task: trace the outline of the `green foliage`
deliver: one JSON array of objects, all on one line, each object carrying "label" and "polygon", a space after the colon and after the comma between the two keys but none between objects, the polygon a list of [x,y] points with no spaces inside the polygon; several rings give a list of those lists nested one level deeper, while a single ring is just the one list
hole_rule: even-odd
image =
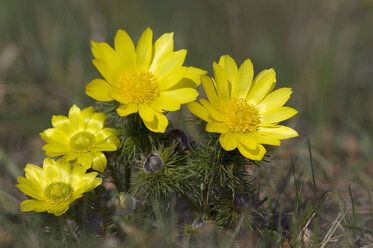
[{"label": "green foliage", "polygon": [[[194,173],[190,165],[186,164],[186,160],[185,156],[181,156],[175,149],[177,144],[175,143],[169,147],[166,147],[162,144],[158,146],[154,145],[151,154],[146,154],[142,153],[135,169],[135,175],[133,179],[133,184],[131,188],[132,194],[137,195],[144,199],[148,199],[150,202],[154,200],[159,202],[164,200],[170,198],[172,194],[176,194],[180,197],[192,191],[192,187],[190,183]],[[146,158],[152,154],[158,154],[163,161],[163,167],[159,173],[146,174],[143,168]]]},{"label": "green foliage", "polygon": [[232,228],[236,228],[239,224],[243,231],[251,231],[260,227],[261,220],[263,216],[260,212],[261,210],[259,204],[250,198],[252,195],[247,194],[245,195],[237,194],[233,200],[230,196],[217,198],[212,204],[213,218],[218,225],[227,227]]},{"label": "green foliage", "polygon": [[[237,221],[227,226],[227,219],[241,220],[238,211],[233,219],[228,209],[234,209],[233,199],[235,195],[248,192],[253,196],[250,207],[256,204],[266,211],[259,217],[264,224],[260,229],[246,232],[254,242],[245,247],[279,247],[287,245],[306,247],[363,247],[372,244],[373,214],[371,196],[372,133],[371,98],[372,93],[371,74],[372,61],[369,55],[372,51],[371,21],[373,5],[369,0],[347,1],[231,1],[134,1],[30,1],[0,0],[0,28],[2,36],[0,43],[0,116],[1,122],[0,141],[0,247],[142,247],[146,246],[221,247],[234,246],[230,239],[241,240],[232,229],[237,228]],[[124,28],[135,35],[150,23],[157,34],[175,31],[175,47],[187,47],[189,63],[205,69],[211,69],[211,60],[226,52],[239,59],[252,58],[258,70],[275,67],[282,85],[293,86],[297,96],[292,100],[301,110],[294,126],[300,127],[300,135],[312,137],[314,146],[312,174],[304,173],[309,166],[306,146],[302,144],[302,138],[297,141],[298,149],[293,148],[288,152],[298,157],[293,179],[285,177],[288,155],[277,155],[270,165],[264,164],[260,172],[252,170],[252,165],[241,166],[237,159],[222,161],[225,156],[235,156],[234,152],[226,153],[213,146],[216,139],[204,138],[184,154],[173,153],[180,158],[181,166],[197,169],[187,181],[191,193],[177,199],[175,190],[168,191],[168,202],[176,201],[179,205],[171,205],[167,210],[177,209],[178,219],[167,215],[162,219],[158,218],[145,195],[136,194],[138,205],[134,212],[125,214],[111,209],[108,203],[119,196],[121,192],[133,190],[144,158],[160,147],[166,148],[162,135],[150,134],[140,121],[118,117],[115,111],[117,105],[112,101],[96,108],[109,114],[108,125],[117,127],[122,139],[120,153],[108,153],[109,163],[106,172],[101,175],[105,180],[105,184],[114,183],[116,187],[106,186],[79,200],[68,212],[68,218],[58,218],[44,214],[20,213],[19,200],[23,197],[13,186],[26,162],[41,161],[44,155],[35,133],[49,127],[51,114],[66,114],[66,108],[73,103],[87,105],[93,103],[83,93],[82,87],[97,74],[90,62],[91,56],[88,46],[91,39],[110,42],[117,28]],[[176,235],[185,231],[197,216],[204,216],[208,222],[192,239]],[[98,233],[88,226],[97,221],[95,213],[102,215],[103,227]],[[230,180],[245,172],[249,179],[240,182]],[[289,190],[283,193],[278,183],[281,179]],[[330,195],[325,202],[321,195],[329,189]],[[311,230],[311,243],[303,236]],[[160,228],[170,224],[171,232]],[[266,12],[276,9],[270,17]],[[263,176],[263,171],[269,169],[270,173]],[[214,221],[225,227],[215,227]],[[190,137],[199,135],[190,131]],[[279,194],[286,196],[279,201]]]}]

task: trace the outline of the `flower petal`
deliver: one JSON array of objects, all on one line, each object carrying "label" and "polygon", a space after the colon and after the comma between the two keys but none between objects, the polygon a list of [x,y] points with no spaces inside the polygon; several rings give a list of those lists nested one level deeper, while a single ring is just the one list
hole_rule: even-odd
[{"label": "flower petal", "polygon": [[91,153],[89,151],[88,153],[80,154],[82,155],[78,157],[78,161],[83,167],[87,169],[91,167],[93,158],[92,157]]},{"label": "flower petal", "polygon": [[254,103],[255,105],[259,104],[264,97],[268,94],[270,90],[272,90],[276,82],[276,75],[274,70],[273,69],[269,69],[261,72],[256,76],[253,82],[253,86],[248,95],[246,99],[250,102]]},{"label": "flower petal", "polygon": [[226,123],[214,122],[210,122],[212,123],[207,123],[206,127],[206,131],[209,132],[222,133],[226,133],[228,130],[228,125],[227,127]]},{"label": "flower petal", "polygon": [[220,106],[220,99],[218,98],[216,86],[215,84],[210,77],[206,76],[202,76],[201,79],[206,95],[213,106],[218,107]]},{"label": "flower petal", "polygon": [[62,129],[58,128],[50,128],[45,130],[41,133],[40,134],[43,140],[49,143],[56,143],[64,145],[67,145],[69,141],[70,135],[65,133]]},{"label": "flower petal", "polygon": [[20,207],[21,205],[21,210],[24,212],[34,211],[37,212],[43,212],[48,210],[51,206],[47,202],[43,202],[38,200],[30,199],[31,200],[26,200],[22,202],[21,201]]},{"label": "flower petal", "polygon": [[151,107],[158,111],[158,112],[169,111],[175,111],[180,109],[181,103],[178,102],[171,98],[166,95],[161,94],[151,103]]},{"label": "flower petal", "polygon": [[205,75],[207,72],[207,71],[194,67],[187,67],[187,71],[184,77],[191,80],[195,83],[195,86],[192,88],[199,86],[201,82],[201,76]]},{"label": "flower petal", "polygon": [[31,164],[27,164],[24,170],[25,170],[25,175],[28,180],[30,180],[30,182],[34,184],[35,183],[41,178],[43,177],[44,173],[41,167]]},{"label": "flower petal", "polygon": [[249,134],[249,136],[253,136],[252,137],[257,143],[262,144],[272,145],[279,146],[281,144],[280,140],[274,137],[267,135],[260,134],[256,132],[256,133]]},{"label": "flower petal", "polygon": [[282,107],[274,109],[273,109],[262,114],[261,124],[264,125],[268,124],[272,124],[277,123],[290,118],[296,114],[297,114],[297,110],[294,109],[289,107]]},{"label": "flower petal", "polygon": [[116,88],[113,87],[109,93],[108,93],[110,97],[120,103],[125,104],[129,104],[130,102],[122,92],[120,89]]},{"label": "flower petal", "polygon": [[193,101],[197,98],[198,94],[199,94],[197,90],[190,88],[180,88],[182,89],[177,89],[173,90],[160,92],[160,95],[163,96],[173,99],[173,100],[182,104],[188,103]]},{"label": "flower petal", "polygon": [[39,200],[43,200],[44,198],[42,194],[42,189],[39,184],[34,184],[30,182],[31,181],[24,177],[17,177],[17,181],[20,183],[16,185],[15,186],[19,189],[25,194],[31,197]]},{"label": "flower petal", "polygon": [[[112,151],[116,151],[119,145],[117,144],[121,142],[109,142],[107,141],[108,142],[103,142],[96,145],[96,147],[92,150],[97,151],[107,152]],[[119,141],[119,139],[117,140]]]},{"label": "flower petal", "polygon": [[62,155],[64,156],[60,159],[63,159],[70,162],[77,162],[72,160],[77,160],[77,159],[80,155],[80,153],[73,152],[69,152],[69,153]]},{"label": "flower petal", "polygon": [[96,151],[115,151],[120,144],[120,142],[117,136],[116,130],[111,128],[103,128],[100,132],[96,133],[96,147],[93,149]]},{"label": "flower petal", "polygon": [[245,146],[249,149],[253,150],[257,147],[258,143],[258,141],[252,136],[254,135],[242,133],[238,133],[237,136],[238,142]]},{"label": "flower petal", "polygon": [[97,171],[102,172],[105,170],[107,162],[106,156],[101,152],[97,152],[93,151],[91,153],[93,159],[92,168],[93,169]]},{"label": "flower petal", "polygon": [[254,73],[253,66],[253,65],[250,59],[246,59],[241,65],[236,75],[236,80],[232,87],[232,98],[246,98],[248,94],[249,90],[250,91]]},{"label": "flower petal", "polygon": [[71,135],[75,130],[75,129],[71,127],[70,121],[68,118],[68,117],[60,115],[53,115],[52,120],[52,124],[54,128],[58,128],[65,132],[67,135]]},{"label": "flower petal", "polygon": [[[49,208],[47,212],[50,213],[55,214],[53,215],[59,216],[63,214],[69,209],[69,204],[72,202],[63,202],[61,205],[61,203],[57,205],[51,205],[50,210]],[[80,195],[79,198],[81,197]]]},{"label": "flower petal", "polygon": [[90,118],[86,118],[85,121],[86,125],[85,126],[85,130],[90,132],[94,134],[95,133],[101,130],[104,126],[104,124],[106,120],[106,115],[103,113],[94,113]]},{"label": "flower petal", "polygon": [[147,128],[153,132],[164,133],[166,129],[168,124],[168,120],[166,116],[163,114],[156,111],[155,112],[155,117],[153,121],[149,122],[144,120],[144,124],[145,124]]},{"label": "flower petal", "polygon": [[64,145],[56,143],[49,143],[45,145],[41,148],[45,151],[47,156],[53,157],[57,157],[63,155],[70,150],[69,149],[66,145]]},{"label": "flower petal", "polygon": [[159,90],[161,91],[168,90],[173,87],[177,84],[179,87],[177,88],[182,88],[181,85],[178,84],[184,77],[187,70],[187,68],[185,67],[178,67],[173,70],[173,71],[169,73],[167,77],[163,77],[163,79],[161,80],[159,80]]},{"label": "flower petal", "polygon": [[200,99],[200,101],[203,106],[209,113],[213,119],[219,122],[224,122],[225,120],[225,119],[224,115],[220,112],[211,104],[206,100],[204,99]]},{"label": "flower petal", "polygon": [[209,122],[212,120],[209,117],[210,114],[203,106],[196,102],[192,102],[187,105],[187,106],[190,112],[192,113],[199,118],[207,122]]},{"label": "flower petal", "polygon": [[85,177],[87,169],[85,167],[81,166],[74,166],[71,171],[72,181],[71,179],[71,184],[75,186],[74,189],[74,190],[78,188],[76,187],[79,186],[79,181],[84,177]]},{"label": "flower petal", "polygon": [[282,107],[288,100],[289,99],[292,92],[291,88],[281,88],[275,91],[274,91],[265,97],[256,107],[259,109],[261,113],[268,111],[272,109]]},{"label": "flower petal", "polygon": [[237,64],[235,62],[229,55],[225,55],[221,56],[219,61],[218,63],[225,71],[227,75],[228,80],[232,83],[235,81],[237,72],[238,72]]},{"label": "flower petal", "polygon": [[56,164],[56,161],[50,158],[46,158],[43,163],[43,170],[45,174],[45,179],[54,180],[52,179],[57,179],[57,180],[61,177],[59,168],[58,167]]},{"label": "flower petal", "polygon": [[91,42],[92,48],[92,52],[95,58],[93,62],[95,66],[106,79],[111,83],[116,83],[118,77],[123,73],[125,68],[119,57],[118,53],[115,52],[113,48],[111,48],[108,44],[103,42],[99,43],[93,41]]},{"label": "flower petal", "polygon": [[223,149],[229,151],[233,150],[237,148],[237,135],[234,133],[230,132],[226,132],[226,133],[221,134],[219,138],[220,143]]},{"label": "flower petal", "polygon": [[124,66],[124,68],[132,68],[136,66],[136,53],[135,48],[133,42],[125,30],[118,30],[115,37],[114,44],[116,52],[118,53],[121,60]]},{"label": "flower petal", "polygon": [[132,103],[128,104],[124,104],[120,105],[121,106],[117,108],[117,111],[120,116],[125,116],[129,115],[133,113],[136,113],[138,110],[138,104]]},{"label": "flower petal", "polygon": [[96,100],[101,101],[109,101],[113,100],[109,95],[109,93],[112,89],[113,87],[108,83],[104,80],[100,79],[96,79],[92,81],[86,86],[86,90],[85,93]]},{"label": "flower petal", "polygon": [[217,91],[219,98],[225,102],[229,100],[230,98],[230,84],[228,81],[227,73],[225,71],[220,65],[214,62],[213,65],[213,69],[215,78],[215,82],[217,89]]},{"label": "flower petal", "polygon": [[105,142],[111,142],[110,137],[116,137],[117,135],[117,131],[115,129],[109,128],[103,128],[103,129],[96,133],[95,135],[97,144]]},{"label": "flower petal", "polygon": [[153,71],[152,71],[160,82],[174,72],[174,70],[180,67],[181,67],[184,62],[187,52],[186,50],[180,50],[175,52],[174,52],[167,58],[161,63],[156,66]]},{"label": "flower petal", "polygon": [[155,113],[156,111],[147,104],[144,104],[140,103],[139,106],[139,112],[140,116],[143,120],[144,121],[151,122],[153,121],[155,117]]},{"label": "flower petal", "polygon": [[91,172],[86,174],[85,175],[85,176],[81,178],[80,179],[76,186],[75,192],[74,193],[79,195],[80,194],[84,194],[82,193],[90,191],[92,190],[102,183],[102,179],[96,177],[98,173],[96,172]]},{"label": "flower petal", "polygon": [[299,135],[295,130],[291,128],[286,126],[276,125],[277,126],[267,127],[260,127],[259,131],[256,133],[266,135],[279,139],[286,139],[299,136]]},{"label": "flower petal", "polygon": [[84,126],[84,122],[82,117],[80,108],[78,108],[75,104],[70,108],[69,115],[69,119],[72,127],[77,131],[82,131]]},{"label": "flower petal", "polygon": [[173,52],[173,48],[174,42],[173,37],[174,33],[170,33],[166,33],[162,35],[162,36],[158,38],[154,45],[154,58],[153,58],[151,66],[149,68],[150,71],[153,71],[157,66],[160,63],[166,58]]},{"label": "flower petal", "polygon": [[137,44],[136,51],[136,59],[137,67],[144,68],[142,69],[147,69],[149,68],[152,56],[152,43],[153,33],[152,31],[149,27],[145,29],[145,30],[141,36]]},{"label": "flower petal", "polygon": [[83,118],[84,122],[85,120],[85,124],[86,126],[89,122],[88,123],[89,118],[95,114],[95,110],[93,106],[88,106],[90,107],[85,108],[81,111]]},{"label": "flower petal", "polygon": [[258,146],[254,149],[251,149],[239,142],[238,144],[238,148],[241,154],[247,158],[253,160],[258,160],[258,161],[262,160],[262,159],[266,152],[266,149],[261,145],[256,145]]}]

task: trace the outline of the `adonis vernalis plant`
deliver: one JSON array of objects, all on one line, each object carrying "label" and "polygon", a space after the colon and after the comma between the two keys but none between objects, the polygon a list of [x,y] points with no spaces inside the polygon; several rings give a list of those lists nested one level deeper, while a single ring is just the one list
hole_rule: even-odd
[{"label": "adonis vernalis plant", "polygon": [[[185,221],[184,232],[199,232],[208,221],[227,228],[238,227],[247,230],[263,227],[265,223],[263,201],[254,186],[249,166],[255,163],[251,160],[262,160],[266,152],[264,145],[280,145],[281,140],[298,136],[297,131],[277,123],[293,117],[297,112],[294,108],[284,107],[292,92],[291,88],[281,88],[274,91],[276,76],[273,69],[264,70],[254,78],[253,66],[249,58],[238,68],[234,60],[228,55],[221,56],[219,63],[213,63],[214,78],[204,76],[207,72],[194,67],[183,66],[187,50],[174,51],[173,33],[165,33],[153,43],[153,31],[148,27],[140,37],[136,47],[125,30],[117,30],[113,48],[106,43],[92,42],[93,63],[105,79],[95,79],[86,86],[86,94],[98,101],[96,110],[92,107],[81,109],[75,105],[70,108],[68,116],[57,115],[52,117],[53,128],[46,129],[40,135],[46,143],[43,147],[48,157],[59,157],[57,161],[46,157],[42,168],[32,164],[26,164],[25,177],[19,177],[17,187],[31,198],[20,203],[22,211],[47,212],[59,216],[65,213],[76,199],[99,186],[104,181],[103,186],[88,194],[67,214],[69,221],[69,230],[75,232],[81,224],[83,230],[93,223],[97,229],[96,234],[120,236],[127,227],[131,225],[142,228],[148,224],[154,227],[158,217],[172,213],[180,214]],[[202,142],[193,142],[183,130],[178,129],[166,130],[169,123],[164,111],[178,111],[187,102],[190,112],[207,122],[206,130],[221,135],[202,135]],[[202,82],[208,100],[200,99],[200,103],[194,102],[199,94],[195,88]],[[80,236],[74,235],[75,240]]]},{"label": "adonis vernalis plant", "polygon": [[22,202],[21,207],[22,211],[48,212],[57,216],[61,215],[67,211],[70,204],[83,195],[83,193],[90,191],[102,183],[102,179],[96,177],[98,173],[96,172],[91,172],[86,174],[86,169],[80,165],[75,166],[67,161],[61,159],[56,161],[50,158],[46,158],[43,164],[43,168],[32,164],[27,164],[25,168],[25,177],[17,177],[19,184],[16,185],[23,193],[35,199],[29,199]]},{"label": "adonis vernalis plant", "polygon": [[153,33],[151,29],[147,28],[143,33],[140,38],[135,49],[133,42],[125,30],[118,30],[115,39],[114,45],[115,49],[111,48],[107,43],[99,43],[92,41],[92,52],[95,58],[92,62],[106,80],[96,79],[90,82],[86,87],[86,94],[99,101],[110,101],[114,100],[120,103],[117,111],[120,116],[126,116],[130,114],[138,112],[144,123],[150,131],[164,133],[169,121],[163,113],[165,111],[175,111],[180,109],[181,104],[189,103],[195,100],[199,93],[194,88],[200,84],[200,76],[207,72],[194,67],[184,67],[183,65],[187,51],[185,50],[173,51],[173,33],[167,33],[161,36],[154,44],[152,43]]},{"label": "adonis vernalis plant", "polygon": [[238,148],[241,154],[247,158],[254,160],[261,160],[266,152],[263,144],[272,145],[280,145],[280,140],[298,136],[296,131],[286,126],[278,125],[279,122],[290,118],[298,112],[294,109],[289,107],[283,107],[289,98],[292,92],[291,88],[282,88],[272,92],[276,82],[276,75],[273,69],[265,70],[260,73],[253,79],[254,72],[252,62],[248,59],[238,68],[234,60],[229,55],[225,55],[220,58],[219,63],[214,62],[213,67],[215,79],[204,76],[202,78],[202,83],[207,96],[209,100],[201,99],[200,104],[195,102],[188,104],[189,110],[198,117],[207,122],[206,131],[210,132],[221,133],[219,140],[221,145],[224,149],[229,151]]},{"label": "adonis vernalis plant", "polygon": [[104,170],[108,161],[102,151],[115,151],[120,143],[115,129],[104,127],[106,116],[105,114],[96,112],[93,107],[86,108],[81,111],[75,104],[70,109],[68,117],[60,115],[52,117],[52,124],[54,128],[50,128],[41,133],[41,136],[47,144],[42,147],[46,151],[46,155],[53,157],[63,156],[63,159],[70,161],[76,160],[87,169],[91,167],[100,172],[104,171]]}]

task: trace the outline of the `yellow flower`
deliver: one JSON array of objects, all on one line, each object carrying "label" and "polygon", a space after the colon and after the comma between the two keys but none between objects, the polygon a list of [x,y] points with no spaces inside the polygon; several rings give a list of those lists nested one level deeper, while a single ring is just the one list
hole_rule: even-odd
[{"label": "yellow flower", "polygon": [[188,104],[188,108],[193,114],[207,122],[206,129],[209,132],[221,133],[219,140],[222,147],[226,150],[230,151],[238,147],[241,154],[247,158],[254,160],[261,160],[266,152],[262,144],[275,145],[280,145],[280,140],[298,136],[296,131],[286,126],[278,125],[279,122],[290,118],[298,112],[294,109],[289,107],[283,107],[289,98],[292,92],[291,88],[281,88],[272,92],[276,82],[276,75],[273,69],[265,70],[260,73],[253,79],[254,72],[252,63],[248,58],[238,69],[234,60],[229,55],[224,55],[220,59],[218,64],[214,62],[213,67],[215,79],[203,76],[201,80],[209,101],[202,99],[200,101],[201,105],[195,102]]},{"label": "yellow flower", "polygon": [[90,82],[86,87],[86,94],[99,101],[110,101],[114,100],[120,103],[117,111],[120,116],[126,116],[130,114],[138,112],[144,123],[148,129],[154,132],[164,132],[168,124],[168,120],[163,113],[163,111],[175,111],[179,109],[181,104],[188,103],[194,101],[199,94],[194,88],[200,84],[200,76],[206,74],[206,72],[197,68],[183,66],[187,51],[185,50],[173,51],[173,33],[165,33],[152,45],[152,38],[153,34],[151,29],[147,28],[143,33],[140,38],[135,49],[133,42],[127,33],[123,30],[118,30],[114,43],[115,50],[106,43],[97,43],[92,41],[92,52],[95,58],[92,62],[106,80],[96,79]]},{"label": "yellow flower", "polygon": [[21,204],[21,209],[25,212],[29,211],[42,212],[46,211],[55,215],[60,216],[68,210],[70,204],[83,195],[84,193],[92,190],[102,183],[102,178],[96,178],[97,172],[86,173],[86,169],[81,166],[73,166],[68,162],[60,160],[55,161],[50,158],[46,158],[43,164],[43,168],[32,164],[27,164],[25,168],[25,177],[18,177],[17,179],[19,184],[16,185],[22,192],[35,199],[24,200]]},{"label": "yellow flower", "polygon": [[52,124],[54,128],[49,128],[40,134],[41,136],[47,144],[43,146],[47,156],[55,157],[60,156],[69,161],[76,160],[87,169],[91,167],[95,170],[102,172],[106,168],[107,160],[102,151],[115,151],[120,143],[115,130],[111,128],[105,128],[104,125],[106,118],[105,114],[96,112],[93,107],[84,108],[82,111],[75,105],[70,109],[68,117],[59,115],[52,116]]}]

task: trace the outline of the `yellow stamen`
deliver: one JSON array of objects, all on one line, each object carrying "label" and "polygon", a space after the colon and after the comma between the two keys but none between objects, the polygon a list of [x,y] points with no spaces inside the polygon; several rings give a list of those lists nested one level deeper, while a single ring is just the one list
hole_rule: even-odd
[{"label": "yellow stamen", "polygon": [[88,152],[93,149],[96,145],[96,141],[95,137],[92,133],[84,131],[82,131],[73,135],[70,139],[69,144],[71,148],[74,152],[80,153],[84,153]]},{"label": "yellow stamen", "polygon": [[225,122],[230,130],[231,131],[237,133],[254,132],[258,130],[258,126],[261,121],[259,113],[257,109],[253,105],[248,103],[245,99],[241,98],[232,99],[224,110],[225,116]]},{"label": "yellow stamen", "polygon": [[129,70],[119,78],[119,80],[121,91],[127,101],[125,104],[132,103],[149,103],[155,99],[159,94],[158,84],[156,79],[154,75],[150,72],[145,70],[138,70],[133,69]]},{"label": "yellow stamen", "polygon": [[69,200],[73,194],[73,188],[68,184],[61,182],[57,182],[47,186],[44,191],[44,195],[45,195],[47,199],[45,200],[49,203],[54,203],[52,204],[64,202]]}]

